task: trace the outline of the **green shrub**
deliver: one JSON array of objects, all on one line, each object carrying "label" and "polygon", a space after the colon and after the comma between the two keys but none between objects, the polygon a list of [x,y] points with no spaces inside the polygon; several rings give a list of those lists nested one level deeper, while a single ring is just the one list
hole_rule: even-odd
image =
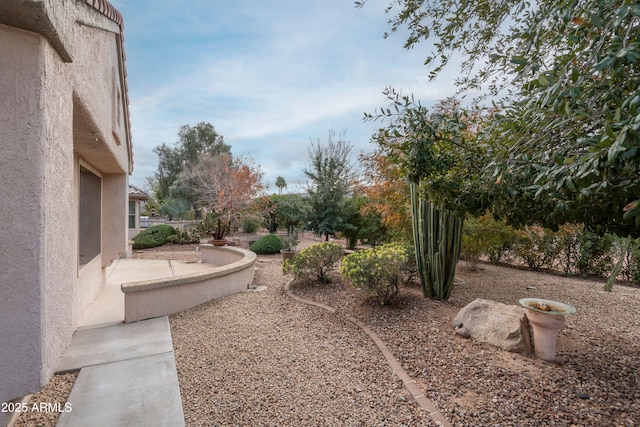
[{"label": "green shrub", "polygon": [[133,249],[141,249],[161,246],[167,243],[168,236],[177,235],[178,231],[170,225],[160,224],[147,228],[133,238]]},{"label": "green shrub", "polygon": [[504,260],[507,254],[512,250],[517,239],[517,235],[513,228],[505,224],[504,221],[496,221],[490,213],[479,217],[469,217],[465,218],[461,246],[461,254],[460,258],[466,262],[471,270],[476,270],[478,262],[482,256],[486,256],[491,263],[498,263]]},{"label": "green shrub", "polygon": [[341,266],[340,271],[344,279],[354,287],[363,289],[369,293],[376,294],[382,306],[393,301],[398,292],[398,286],[402,278],[404,269],[408,260],[407,249],[400,245],[394,243],[382,245],[372,249],[357,251],[345,257]]},{"label": "green shrub", "polygon": [[482,225],[478,218],[469,217],[464,220],[462,237],[461,238],[461,251],[460,258],[466,262],[469,269],[473,271],[476,271],[481,256],[487,252],[489,248],[486,241]]},{"label": "green shrub", "polygon": [[486,214],[479,218],[480,226],[479,230],[485,246],[484,253],[488,258],[491,263],[498,263],[502,261],[512,249],[517,239],[517,235],[514,229],[503,221],[496,221],[491,214]]},{"label": "green shrub", "polygon": [[244,233],[252,234],[256,233],[259,229],[261,225],[261,220],[255,217],[251,216],[248,216],[243,218],[242,223],[242,228]]},{"label": "green shrub", "polygon": [[604,277],[608,275],[614,266],[614,256],[612,251],[615,238],[610,235],[600,236],[584,229],[584,225],[563,225],[556,234],[559,251],[559,262],[565,275],[576,274],[584,276],[595,276]]},{"label": "green shrub", "polygon": [[179,244],[183,245],[184,244],[196,244],[200,242],[200,237],[195,233],[190,233],[186,230],[182,232],[183,233],[168,236],[167,243]]},{"label": "green shrub", "polygon": [[258,254],[271,254],[278,253],[282,248],[282,241],[277,235],[273,234],[269,234],[262,237],[255,242],[250,246],[250,250]]},{"label": "green shrub", "polygon": [[323,242],[311,246],[302,250],[291,259],[284,262],[283,269],[283,274],[293,274],[296,278],[305,277],[314,277],[323,283],[327,283],[331,280],[327,277],[328,272],[334,269],[336,264],[341,258],[343,254],[343,250],[341,246],[335,243],[329,242]]},{"label": "green shrub", "polygon": [[530,269],[537,270],[543,267],[552,267],[554,260],[559,256],[559,247],[556,235],[550,230],[537,226],[528,226],[523,229],[517,231],[517,239],[513,246],[513,250],[516,255],[523,260]]},{"label": "green shrub", "polygon": [[635,285],[640,285],[640,238],[630,241],[628,250],[625,256],[625,260],[623,270],[623,275],[626,279],[631,281]]},{"label": "green shrub", "polygon": [[217,226],[217,220],[221,215],[217,214],[208,213],[205,219],[195,224],[192,228],[192,233],[202,238],[211,237],[211,234]]},{"label": "green shrub", "polygon": [[580,255],[580,237],[583,231],[583,225],[566,224],[559,227],[557,233],[559,249],[559,254],[558,261],[565,275],[575,274],[577,271],[577,261]]},{"label": "green shrub", "polygon": [[608,234],[600,236],[585,229],[578,238],[579,244],[579,257],[577,260],[577,269],[579,274],[583,276],[590,276],[605,277],[612,271],[614,264],[614,260],[612,252],[613,240],[613,236]]}]

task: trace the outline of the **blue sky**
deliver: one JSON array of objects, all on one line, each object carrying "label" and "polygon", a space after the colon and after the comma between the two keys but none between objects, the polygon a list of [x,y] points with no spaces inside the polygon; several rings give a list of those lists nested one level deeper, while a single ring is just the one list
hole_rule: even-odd
[{"label": "blue sky", "polygon": [[131,184],[143,186],[157,168],[157,157],[151,150],[162,143],[174,144],[181,125],[194,125],[202,121],[211,123],[231,147],[234,156],[249,156],[260,165],[270,192],[276,192],[275,177],[284,176],[290,192],[300,191],[304,183],[303,169],[307,162],[310,139],[326,141],[329,130],[346,133],[346,139],[352,143],[354,160],[360,152],[371,152],[374,148],[369,139],[380,123],[362,122],[363,114],[386,105],[382,92],[387,85],[414,94],[426,104],[453,94],[452,77],[443,75],[434,83],[429,83],[425,66],[426,46],[409,51],[403,49],[404,37],[399,32],[384,40],[383,35],[389,28],[384,10],[388,0],[370,0],[363,9],[356,9],[352,0],[110,0],[124,17],[129,91],[134,151],[134,172],[130,179]]}]

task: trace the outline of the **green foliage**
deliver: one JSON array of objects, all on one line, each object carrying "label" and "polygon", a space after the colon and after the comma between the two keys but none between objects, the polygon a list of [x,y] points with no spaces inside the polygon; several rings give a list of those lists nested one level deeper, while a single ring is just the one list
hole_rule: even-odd
[{"label": "green foliage", "polygon": [[265,198],[266,204],[265,208],[263,211],[263,224],[267,230],[271,233],[276,233],[279,227],[277,212],[277,205],[271,196],[270,198]]},{"label": "green foliage", "polygon": [[192,232],[199,237],[202,238],[210,237],[217,226],[217,219],[221,217],[219,214],[209,213],[204,220],[200,222],[195,224],[192,229]]},{"label": "green foliage", "polygon": [[345,198],[348,194],[351,181],[353,177],[352,166],[350,162],[350,153],[353,146],[345,140],[342,134],[336,139],[335,131],[330,131],[327,143],[323,145],[319,140],[312,142],[309,149],[310,165],[303,171],[309,180],[307,191],[311,206],[309,217],[311,229],[317,234],[326,236],[327,241],[330,235],[342,230],[344,221]]},{"label": "green foliage", "polygon": [[640,285],[640,238],[638,239],[632,240],[629,244],[628,252],[625,255],[624,265],[622,273],[625,279],[629,280],[636,285]]},{"label": "green foliage", "polygon": [[478,218],[480,225],[478,232],[481,235],[477,237],[484,240],[485,248],[484,255],[493,263],[498,263],[504,260],[506,256],[510,253],[517,238],[517,235],[514,229],[506,224],[503,220],[497,220],[490,214],[486,214]]},{"label": "green foliage", "polygon": [[441,300],[447,300],[451,295],[457,262],[459,258],[463,224],[463,219],[454,215],[451,211],[436,208],[433,203],[418,193],[417,186],[414,182],[411,186],[411,197],[415,252],[416,256],[417,270],[424,296],[431,297]]},{"label": "green foliage", "polygon": [[363,225],[364,219],[360,212],[366,201],[365,196],[353,195],[353,196],[345,200],[345,211],[344,215],[345,217],[342,229],[342,234],[345,236],[347,244],[347,248],[352,250],[356,248],[358,239],[361,237],[361,229]]},{"label": "green foliage", "polygon": [[282,248],[282,244],[281,240],[277,235],[273,234],[269,234],[262,237],[252,244],[249,249],[254,252],[258,254],[271,254],[278,253]]},{"label": "green foliage", "polygon": [[408,260],[406,248],[398,244],[386,244],[372,249],[357,251],[345,257],[340,268],[340,272],[345,280],[356,288],[361,288],[377,296],[381,305],[387,304],[393,301],[398,292],[398,287],[402,279],[404,270]]},{"label": "green foliage", "polygon": [[287,236],[281,238],[282,245],[282,249],[289,251],[295,251],[300,242],[299,238],[299,234],[298,230],[294,228],[290,232]]},{"label": "green foliage", "polygon": [[197,199],[197,195],[190,192],[181,180],[181,174],[197,165],[199,156],[203,153],[214,155],[225,153],[230,154],[230,146],[224,143],[222,136],[218,134],[210,123],[202,122],[193,127],[186,125],[181,127],[178,133],[178,140],[173,148],[165,144],[153,148],[158,157],[158,168],[154,176],[156,184],[156,198],[163,201],[171,195],[186,200],[190,203],[194,203]]},{"label": "green foliage", "polygon": [[388,229],[388,227],[383,223],[381,214],[372,210],[365,213],[361,213],[361,218],[358,236],[361,242],[366,245],[376,246],[383,242],[387,242],[392,239]]},{"label": "green foliage", "polygon": [[171,221],[173,220],[184,219],[184,214],[189,208],[189,203],[187,200],[176,198],[171,197],[167,197],[164,201],[160,209],[161,215],[166,216]]},{"label": "green foliage", "polygon": [[142,249],[160,246],[166,244],[170,236],[174,235],[178,235],[178,231],[170,225],[161,224],[150,227],[141,232],[133,238],[133,249]]},{"label": "green foliage", "polygon": [[382,218],[379,212],[374,209],[364,209],[370,200],[366,196],[358,194],[353,194],[352,196],[345,199],[344,222],[342,228],[342,233],[346,239],[348,249],[355,249],[359,240],[364,244],[375,246],[381,242],[389,239],[386,226],[382,223]]},{"label": "green foliage", "polygon": [[518,257],[531,269],[538,270],[544,267],[551,268],[560,251],[556,235],[553,231],[539,226],[528,226],[523,229],[516,231],[517,238],[513,245],[513,252]]},{"label": "green foliage", "polygon": [[[472,144],[459,144],[441,151],[436,143],[445,141],[455,127],[445,123],[444,129],[409,97],[398,97],[385,115],[399,118],[386,132],[411,145],[401,152],[405,155],[409,174],[423,179],[426,170],[431,199],[441,204],[457,205],[466,212],[476,213],[488,208],[516,226],[539,224],[555,229],[564,223],[580,223],[602,235],[609,232],[622,236],[640,237],[640,46],[639,7],[638,2],[589,0],[570,2],[547,0],[532,2],[509,0],[497,4],[467,0],[402,0],[391,2],[387,10],[393,31],[407,27],[407,48],[426,40],[434,47],[426,62],[435,66],[430,77],[435,78],[453,55],[463,57],[459,82],[462,91],[489,87],[485,93],[496,95],[501,88],[508,96],[496,102],[491,121],[484,123]],[[448,190],[459,183],[458,170],[468,170],[470,175],[478,175],[472,181],[476,197],[469,197],[465,178],[458,196]]]},{"label": "green foliage", "polygon": [[282,189],[286,187],[287,187],[287,185],[286,181],[283,176],[278,176],[276,179],[275,184],[279,191],[279,194],[282,194]]},{"label": "green foliage", "polygon": [[600,236],[585,229],[583,225],[572,225],[568,224],[561,227],[556,234],[559,252],[559,256],[558,260],[563,272],[567,275],[575,275],[604,277],[612,270],[614,263],[613,247],[614,243],[618,239],[611,235]]},{"label": "green foliage", "polygon": [[329,279],[327,275],[330,271],[334,270],[337,262],[342,258],[343,250],[341,246],[335,243],[329,242],[322,242],[311,246],[300,251],[291,260],[285,260],[283,264],[283,274],[293,274],[295,278],[307,277],[314,278],[323,283],[328,283]]},{"label": "green foliage", "polygon": [[577,260],[577,266],[579,274],[585,276],[595,276],[602,277],[607,275],[612,269],[614,265],[614,261],[612,252],[613,240],[613,236],[608,234],[601,236],[587,230],[583,230],[582,234],[578,236],[579,248],[579,257]]},{"label": "green foliage", "polygon": [[181,233],[176,234],[168,236],[167,243],[180,244],[182,245],[187,244],[196,244],[200,242],[200,237],[196,234],[192,232],[190,233],[186,230]]},{"label": "green foliage", "polygon": [[310,206],[307,200],[298,195],[292,194],[286,195],[273,195],[270,199],[275,205],[277,225],[286,229],[289,235],[293,229],[304,229],[310,210]]},{"label": "green foliage", "polygon": [[558,262],[566,276],[577,273],[577,261],[580,256],[580,237],[583,233],[584,227],[580,225],[566,224],[559,228],[557,234],[559,249],[560,249],[559,253]]},{"label": "green foliage", "polygon": [[260,219],[254,216],[245,216],[242,221],[242,228],[244,233],[253,234],[257,232],[262,224],[262,223]]},{"label": "green foliage", "polygon": [[466,262],[469,269],[473,271],[477,271],[478,264],[481,257],[488,252],[489,248],[487,243],[481,231],[482,225],[478,219],[473,217],[467,217],[464,222],[463,231],[461,239],[461,251],[460,258]]}]

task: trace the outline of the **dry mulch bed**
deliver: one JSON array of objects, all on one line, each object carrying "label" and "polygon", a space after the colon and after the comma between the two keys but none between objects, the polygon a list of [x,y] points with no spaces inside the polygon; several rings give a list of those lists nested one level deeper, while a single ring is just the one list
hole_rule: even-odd
[{"label": "dry mulch bed", "polygon": [[[284,279],[267,278],[268,266],[279,267],[277,256],[261,257],[257,265],[263,270],[255,279],[270,287],[266,299],[257,305],[259,312],[247,313],[240,311],[242,297],[213,301],[192,310],[194,325],[202,321],[203,310],[212,310],[208,316],[214,316],[226,308],[250,331],[275,324],[276,334],[297,334],[294,326],[306,318],[307,333],[296,338],[304,341],[310,333],[327,342],[303,351],[291,347],[292,355],[276,353],[294,364],[297,353],[322,366],[322,361],[313,358],[328,350],[327,357],[343,354],[350,361],[343,366],[353,382],[373,374],[371,386],[386,393],[379,401],[375,394],[368,395],[371,401],[391,405],[386,419],[368,418],[368,425],[426,425],[427,421],[394,379],[386,379],[384,360],[377,366],[375,360],[381,360],[375,347],[346,328],[342,315],[352,315],[370,326],[385,342],[407,371],[454,426],[640,426],[640,318],[637,313],[640,302],[640,289],[616,285],[611,293],[603,292],[604,281],[578,279],[483,264],[477,273],[459,268],[458,275],[467,283],[456,287],[449,301],[441,302],[423,298],[418,284],[403,285],[396,304],[380,307],[376,300],[336,280],[328,285],[299,281],[292,283],[291,289],[296,294],[337,308],[337,315],[325,315],[287,299],[280,289]],[[545,362],[532,356],[510,353],[456,336],[450,322],[462,307],[478,297],[514,305],[522,297],[537,297],[561,301],[576,307],[577,313],[569,317],[558,341],[558,354],[555,362]],[[277,420],[323,423],[323,412],[313,412],[316,405],[345,397],[323,388],[309,389],[312,397],[301,406],[285,406],[283,414],[273,413],[275,404],[262,407],[259,399],[270,401],[279,396],[295,399],[298,394],[292,392],[304,382],[267,378],[246,373],[247,388],[264,392],[259,382],[266,379],[268,393],[254,396],[254,418],[243,416],[238,407],[218,407],[213,397],[219,393],[224,400],[239,390],[232,374],[208,395],[201,389],[190,390],[191,401],[183,396],[188,425],[210,425],[212,419],[228,416],[256,425],[266,425]],[[135,258],[189,259],[199,256],[194,245],[172,245],[134,253]],[[360,425],[366,418],[359,419],[353,408],[342,413],[338,404],[334,422],[340,425]],[[65,391],[56,376],[38,397],[42,402]],[[195,380],[208,387],[206,378],[218,376],[208,365],[195,366]],[[185,323],[174,335],[187,334],[181,346],[193,341],[200,352],[203,335],[192,335]],[[261,346],[275,345],[280,353],[287,349],[278,342],[255,340],[245,344]],[[363,383],[348,391],[347,397],[371,392]],[[21,420],[19,425],[53,425],[51,420]],[[221,350],[221,358],[235,348],[243,358],[249,356],[236,342],[231,348]],[[179,366],[191,363],[188,354],[176,349]],[[189,405],[195,405],[204,417],[188,411]],[[275,323],[265,320],[276,307]],[[325,381],[321,370],[314,373],[318,382]],[[344,353],[352,344],[361,350]],[[272,359],[266,354],[258,356],[266,363]],[[189,318],[191,313],[183,312],[177,318]],[[362,417],[373,416],[363,408]],[[302,246],[312,244],[314,240],[306,240]],[[358,358],[367,358],[365,363],[357,362]],[[176,326],[176,318],[172,318],[172,328]]]},{"label": "dry mulch bed", "polygon": [[[467,283],[456,287],[449,301],[441,302],[423,298],[420,287],[414,283],[403,287],[395,305],[380,307],[375,298],[369,298],[337,281],[327,286],[302,282],[292,284],[292,289],[296,294],[338,308],[338,313],[349,314],[368,324],[385,342],[407,371],[422,387],[425,393],[455,426],[640,426],[640,319],[636,310],[640,302],[640,290],[617,285],[611,293],[602,291],[605,282],[572,278],[482,264],[480,271],[470,272],[461,267],[457,275]],[[558,341],[558,354],[555,362],[545,362],[532,356],[510,353],[454,335],[451,322],[460,309],[477,297],[514,305],[522,297],[537,297],[561,301],[576,307],[577,313],[569,317]]]}]

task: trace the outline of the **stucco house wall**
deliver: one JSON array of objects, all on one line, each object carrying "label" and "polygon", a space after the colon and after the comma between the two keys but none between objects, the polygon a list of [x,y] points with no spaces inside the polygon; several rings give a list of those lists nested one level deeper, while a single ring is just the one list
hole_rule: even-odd
[{"label": "stucco house wall", "polygon": [[[122,41],[122,20],[116,10],[104,0],[1,0],[0,5],[0,184],[0,212],[3,242],[0,251],[0,403],[35,392],[47,383],[66,349],[83,313],[105,284],[105,267],[127,250],[128,175],[132,172],[132,155]],[[88,170],[100,179],[96,197],[100,211],[91,230],[100,248],[90,261],[80,264],[80,212],[86,196],[80,193],[81,170]]]},{"label": "stucco house wall", "polygon": [[141,230],[140,217],[143,210],[143,203],[149,199],[149,196],[142,190],[132,185],[129,185],[129,189],[128,198],[129,202],[128,212],[129,216],[128,229],[128,236],[129,240],[133,239]]}]

